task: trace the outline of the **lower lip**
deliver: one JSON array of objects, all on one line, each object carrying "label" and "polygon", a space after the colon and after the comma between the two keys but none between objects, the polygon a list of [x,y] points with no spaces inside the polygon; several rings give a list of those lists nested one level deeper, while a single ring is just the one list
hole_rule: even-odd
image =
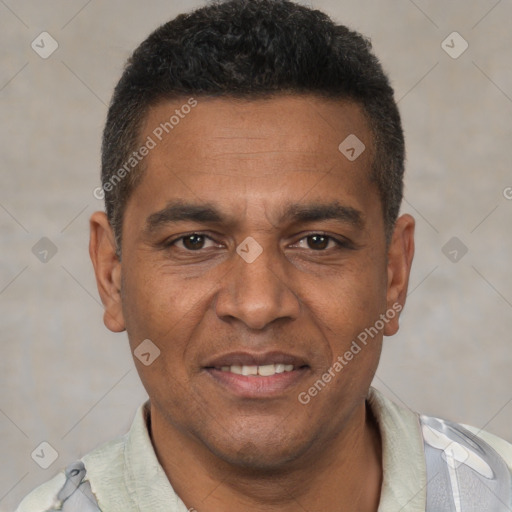
[{"label": "lower lip", "polygon": [[286,372],[278,373],[271,376],[246,376],[211,368],[204,369],[214,380],[235,395],[245,398],[257,398],[277,396],[293,388],[299,381],[303,379],[310,368],[305,367]]}]

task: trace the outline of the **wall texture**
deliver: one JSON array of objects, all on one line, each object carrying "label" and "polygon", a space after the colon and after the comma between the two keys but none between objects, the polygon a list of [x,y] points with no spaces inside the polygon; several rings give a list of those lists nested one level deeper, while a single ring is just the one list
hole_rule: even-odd
[{"label": "wall texture", "polygon": [[[64,1],[2,0],[0,4],[0,138],[1,144],[0,233],[1,255],[0,278],[1,351],[0,366],[0,511],[11,510],[28,491],[95,446],[126,431],[136,408],[146,396],[135,371],[125,335],[115,335],[104,329],[100,304],[88,255],[88,216],[103,205],[92,195],[99,182],[100,135],[112,89],[131,50],[158,24],[198,5],[198,1],[80,0]],[[408,155],[404,209],[417,218],[417,248],[408,301],[399,334],[387,339],[375,387],[412,409],[479,426],[512,441],[512,349],[512,274],[509,268],[512,252],[512,29],[512,2],[496,0],[460,1],[424,0],[317,0],[310,3],[370,37],[379,56],[392,78],[407,135]],[[40,467],[30,456],[45,441],[52,445],[59,457],[47,470]]]}]

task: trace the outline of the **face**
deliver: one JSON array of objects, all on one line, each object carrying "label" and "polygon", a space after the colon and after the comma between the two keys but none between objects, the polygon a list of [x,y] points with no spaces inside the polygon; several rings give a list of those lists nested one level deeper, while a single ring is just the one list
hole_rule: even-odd
[{"label": "face", "polygon": [[[122,262],[115,258],[112,234],[104,216],[98,213],[92,220],[91,252],[105,309],[105,324],[114,331],[127,330],[132,351],[148,338],[161,352],[149,366],[134,358],[143,383],[151,399],[152,418],[225,461],[247,467],[272,468],[322,450],[341,429],[348,428],[357,410],[361,408],[379,361],[383,334],[394,334],[398,327],[398,315],[383,317],[390,308],[403,305],[412,255],[413,220],[406,215],[399,219],[391,245],[386,245],[381,203],[376,186],[369,179],[374,154],[371,131],[358,105],[308,96],[281,96],[268,100],[197,99],[196,107],[179,110],[188,100],[161,103],[148,113],[141,141],[152,139],[156,144],[144,158],[145,171],[126,206],[122,236]],[[367,148],[352,162],[337,147],[353,133]],[[178,108],[181,120],[167,133],[160,128]],[[379,332],[362,344],[361,334],[372,327]]]}]

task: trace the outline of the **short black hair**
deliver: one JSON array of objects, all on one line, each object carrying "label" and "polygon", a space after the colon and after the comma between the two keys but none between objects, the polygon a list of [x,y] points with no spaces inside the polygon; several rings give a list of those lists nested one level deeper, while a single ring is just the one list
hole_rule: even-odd
[{"label": "short black hair", "polygon": [[374,154],[370,179],[377,185],[381,200],[387,240],[389,241],[399,212],[402,199],[405,150],[402,126],[392,87],[367,38],[343,25],[338,25],[323,12],[286,0],[230,0],[214,2],[163,24],[145,39],[127,61],[122,76],[115,89],[109,109],[103,136],[102,153],[102,186],[104,191],[106,212],[115,235],[118,253],[120,257],[122,223],[125,206],[145,167],[139,164],[127,169],[126,163],[140,144],[141,130],[150,108],[159,102],[189,96],[201,96],[256,99],[282,94],[312,94],[333,99],[353,100],[362,108],[373,134]]}]

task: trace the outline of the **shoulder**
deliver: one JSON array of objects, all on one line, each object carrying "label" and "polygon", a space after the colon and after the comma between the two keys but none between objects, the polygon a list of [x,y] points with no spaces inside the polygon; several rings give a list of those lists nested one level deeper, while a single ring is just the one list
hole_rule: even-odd
[{"label": "shoulder", "polygon": [[[51,479],[45,482],[32,491],[22,500],[15,512],[49,512],[55,510],[60,510],[62,504],[58,497],[59,493],[63,488],[66,482],[66,475],[64,469]],[[124,436],[105,443],[84,456],[81,460],[85,465],[87,469],[87,475],[84,481],[89,481],[90,472],[100,476],[107,473],[111,475],[116,473],[115,468],[122,465],[123,456],[127,433]],[[92,485],[92,491],[94,494],[94,485]]]},{"label": "shoulder", "polygon": [[376,416],[379,423],[387,424],[390,429],[399,430],[402,435],[409,433],[415,434],[419,431],[420,437],[423,437],[421,430],[421,418],[432,420],[461,427],[469,432],[472,438],[479,439],[486,443],[503,458],[512,472],[512,444],[509,442],[497,436],[486,431],[473,426],[462,423],[455,423],[442,419],[417,413],[392,401],[384,396],[380,391],[372,387],[370,390],[368,397],[372,410]]},{"label": "shoulder", "polygon": [[[129,431],[122,436],[105,443],[83,456],[79,461],[75,461],[53,478],[35,489],[21,502],[16,512],[53,512],[62,509],[63,500],[67,503],[72,501],[68,492],[76,487],[78,480],[85,486],[92,495],[90,501],[96,501],[103,509],[128,510],[130,499],[130,493],[126,486],[127,471],[136,463],[143,468],[145,475],[148,470],[146,462],[153,459],[158,466],[156,456],[152,451],[152,446],[147,429],[149,405],[149,400],[138,408]],[[135,460],[130,460],[130,453]],[[81,467],[79,474],[75,471]]]},{"label": "shoulder", "polygon": [[[500,460],[504,470],[512,474],[512,445],[505,440],[484,430],[465,424],[457,423],[444,419],[423,415],[419,415],[423,438],[427,445],[444,451],[451,456],[463,458],[472,453],[477,456],[472,458],[474,463],[476,459],[492,461]],[[456,451],[463,446],[463,451]],[[465,462],[461,458],[460,462]]]},{"label": "shoulder", "polygon": [[505,440],[495,435],[488,432],[466,424],[461,424],[461,426],[470,432],[477,437],[483,440],[489,445],[503,458],[509,469],[512,474],[512,444]]},{"label": "shoulder", "polygon": [[66,478],[63,470],[50,480],[44,483],[35,489],[25,497],[16,510],[16,512],[45,512],[58,506],[58,501],[57,497],[58,493],[63,486]]}]

